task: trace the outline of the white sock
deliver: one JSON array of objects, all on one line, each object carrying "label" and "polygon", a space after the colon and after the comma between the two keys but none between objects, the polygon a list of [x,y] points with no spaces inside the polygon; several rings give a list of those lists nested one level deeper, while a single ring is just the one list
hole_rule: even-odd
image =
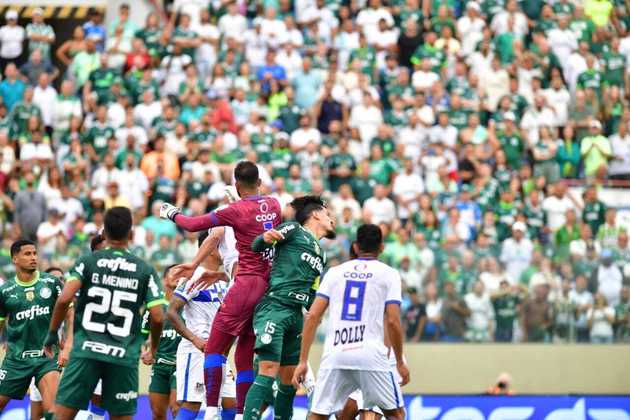
[{"label": "white sock", "polygon": [[243,414],[236,414],[235,416],[235,420],[243,420]]},{"label": "white sock", "polygon": [[206,406],[204,416],[204,420],[218,420],[220,419],[218,407],[210,407]]}]

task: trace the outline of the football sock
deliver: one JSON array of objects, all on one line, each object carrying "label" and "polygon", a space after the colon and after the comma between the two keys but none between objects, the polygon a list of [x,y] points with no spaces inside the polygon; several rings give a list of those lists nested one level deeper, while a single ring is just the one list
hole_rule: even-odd
[{"label": "football sock", "polygon": [[274,408],[274,420],[290,420],[293,415],[293,403],[296,392],[296,389],[292,385],[282,384],[278,384],[278,391],[275,399]]},{"label": "football sock", "polygon": [[263,413],[262,407],[266,400],[267,401],[273,399],[273,385],[275,378],[258,374],[255,379],[249,390],[245,404],[245,408],[243,414],[243,420],[259,420]]},{"label": "football sock", "polygon": [[197,416],[198,412],[182,407],[179,410],[176,417],[176,420],[194,420]]}]

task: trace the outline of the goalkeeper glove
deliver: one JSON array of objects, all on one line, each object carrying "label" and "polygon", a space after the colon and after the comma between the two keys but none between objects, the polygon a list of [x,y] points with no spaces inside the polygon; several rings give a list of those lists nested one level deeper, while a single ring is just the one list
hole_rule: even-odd
[{"label": "goalkeeper glove", "polygon": [[163,203],[160,208],[160,216],[161,218],[170,219],[170,220],[175,221],[175,219],[176,215],[181,213],[181,209],[172,205],[173,204],[167,203]]}]

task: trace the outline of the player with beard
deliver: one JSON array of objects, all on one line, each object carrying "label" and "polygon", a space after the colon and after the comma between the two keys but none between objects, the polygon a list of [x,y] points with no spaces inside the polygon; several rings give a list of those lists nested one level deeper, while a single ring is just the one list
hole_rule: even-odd
[{"label": "player with beard", "polygon": [[257,252],[264,252],[271,248],[275,249],[269,287],[258,305],[254,314],[253,326],[256,337],[255,350],[259,359],[259,370],[254,382],[248,393],[243,415],[243,419],[260,419],[265,401],[272,400],[274,379],[279,376],[278,390],[274,403],[275,419],[291,419],[293,402],[296,390],[291,383],[293,372],[299,360],[300,346],[300,338],[303,322],[303,308],[308,308],[313,299],[326,263],[326,258],[319,244],[319,240],[323,238],[333,239],[335,235],[335,223],[321,198],[314,196],[305,196],[294,200],[291,205],[295,213],[295,221],[285,223],[257,237],[252,244],[252,249]]}]

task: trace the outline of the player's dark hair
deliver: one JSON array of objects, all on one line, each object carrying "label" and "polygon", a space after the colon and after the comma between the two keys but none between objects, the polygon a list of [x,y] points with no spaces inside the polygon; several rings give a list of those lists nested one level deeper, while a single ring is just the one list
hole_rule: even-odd
[{"label": "player's dark hair", "polygon": [[171,269],[177,266],[177,264],[172,264],[166,267],[165,268],[163,274],[163,278],[166,278],[168,274]]},{"label": "player's dark hair", "polygon": [[381,229],[377,225],[373,224],[364,224],[359,227],[357,231],[357,237],[356,241],[360,250],[364,252],[378,252],[382,243],[383,239]]},{"label": "player's dark hair", "polygon": [[105,212],[104,225],[104,229],[106,237],[111,240],[123,240],[127,239],[132,228],[132,215],[130,210],[125,207],[113,207]]},{"label": "player's dark hair", "polygon": [[350,244],[349,249],[349,257],[350,259],[354,259],[358,258],[358,256],[356,252],[355,253],[354,245],[358,242],[354,241]]},{"label": "player's dark hair", "polygon": [[240,161],[236,166],[234,170],[234,176],[236,180],[246,186],[253,187],[257,185],[259,178],[259,171],[257,166],[255,163],[248,161]]},{"label": "player's dark hair", "polygon": [[95,252],[101,244],[105,241],[105,237],[101,234],[96,234],[91,240],[90,244],[90,248],[91,252]]},{"label": "player's dark hair", "polygon": [[52,266],[48,268],[43,272],[49,274],[55,271],[58,271],[62,273],[64,272],[60,267]]},{"label": "player's dark hair", "polygon": [[295,219],[298,223],[302,225],[306,222],[313,212],[324,209],[325,205],[322,199],[318,196],[308,195],[310,196],[305,196],[294,199],[290,204],[294,211],[295,215]]},{"label": "player's dark hair", "polygon": [[36,243],[30,239],[22,238],[17,240],[11,245],[10,251],[11,257],[12,257],[19,253],[20,252],[22,247],[25,246],[31,245],[37,247]]},{"label": "player's dark hair", "polygon": [[198,248],[200,248],[205,240],[209,235],[209,233],[206,229],[206,231],[202,231],[198,236],[198,238],[197,242]]}]

